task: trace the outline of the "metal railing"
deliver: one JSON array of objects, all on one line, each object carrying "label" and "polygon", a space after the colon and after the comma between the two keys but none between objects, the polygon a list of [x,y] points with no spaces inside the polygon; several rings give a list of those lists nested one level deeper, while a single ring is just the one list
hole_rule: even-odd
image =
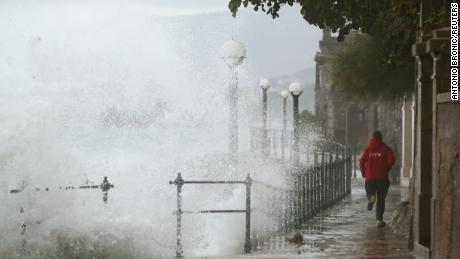
[{"label": "metal railing", "polygon": [[253,236],[254,247],[258,247],[266,241],[272,236],[288,232],[299,227],[303,223],[317,214],[321,211],[330,207],[337,203],[351,193],[352,161],[352,155],[349,149],[342,148],[332,152],[318,152],[314,166],[292,168],[288,171],[287,180],[287,188],[279,188],[266,183],[254,180],[254,195],[257,195],[257,189],[262,187],[268,189],[270,194],[269,200],[278,202],[274,207],[269,204],[265,204],[265,210],[259,210],[254,207],[254,213],[261,213],[274,219],[275,223],[270,226],[268,232],[266,227],[260,227],[253,229]]},{"label": "metal railing", "polygon": [[[50,187],[35,187],[30,191],[39,192],[66,191],[79,190],[89,190],[100,189],[102,192],[102,200],[104,204],[108,204],[108,194],[109,190],[115,187],[113,184],[108,181],[108,177],[104,175],[103,180],[100,184],[92,185],[66,186],[59,186],[54,188]],[[20,233],[23,238],[29,227],[42,224],[42,220],[37,220],[25,219],[20,225]],[[12,195],[21,195],[22,192],[25,191],[27,186],[23,180],[22,185],[8,191]],[[27,241],[24,237],[21,242],[21,246],[19,252],[21,258],[25,256],[26,252]],[[19,213],[24,214],[26,209],[22,205],[19,208]]]},{"label": "metal railing", "polygon": [[[187,181],[182,178],[180,172],[175,180],[168,182],[177,186],[176,237],[176,258],[183,258],[182,237],[182,214],[191,213],[246,213],[244,253],[250,253],[253,247],[257,248],[272,236],[280,233],[284,233],[300,227],[300,225],[321,211],[337,203],[351,192],[351,182],[352,156],[348,149],[342,148],[332,152],[317,152],[314,166],[291,168],[286,176],[287,186],[281,187],[257,180],[252,180],[249,174],[245,181]],[[182,187],[186,184],[242,184],[246,186],[246,209],[210,210],[186,211],[182,209]],[[258,207],[252,207],[253,214],[258,214],[258,220],[254,221],[255,225],[251,228],[251,186],[254,186],[254,193]],[[270,224],[261,224],[260,215],[271,219]]]},{"label": "metal railing", "polygon": [[[250,253],[252,248],[256,249],[273,235],[282,234],[300,227],[303,223],[321,211],[337,203],[351,193],[351,186],[352,170],[355,165],[351,150],[337,143],[325,142],[317,146],[324,150],[312,153],[315,162],[308,166],[301,163],[292,166],[287,172],[284,186],[275,186],[269,183],[247,177],[245,181],[185,181],[179,173],[175,180],[168,183],[177,185],[177,200],[176,257],[183,257],[181,225],[182,221],[182,214],[191,213],[246,213],[244,253]],[[246,209],[210,210],[186,211],[182,210],[182,188],[183,184],[244,184],[246,188]],[[253,215],[257,214],[257,219],[251,229],[251,185],[253,189]]]},{"label": "metal railing", "polygon": [[[187,181],[183,179],[179,172],[175,180],[169,182],[169,184],[174,184],[177,188],[177,211],[175,212],[176,216],[176,258],[183,258],[182,235],[182,214],[188,213],[191,214],[214,213],[246,213],[245,234],[244,253],[251,253],[251,239],[250,235],[251,225],[251,191],[252,179],[248,174],[244,181]],[[246,186],[246,209],[210,210],[186,211],[182,210],[182,187],[186,184],[242,184]]]},{"label": "metal railing", "polygon": [[[103,198],[102,198],[104,203],[107,204],[108,198],[108,191],[113,188],[114,188],[114,185],[109,182],[107,176],[104,176],[102,183],[97,185],[91,185],[69,186],[60,186],[56,188],[44,187],[35,187],[34,190],[36,192],[40,192],[42,191],[47,192],[55,190],[62,190],[69,191],[67,190],[88,189],[100,189],[102,190]],[[22,185],[17,188],[13,189],[12,189],[8,192],[11,194],[18,194],[25,190],[26,186],[25,182],[23,182]]]}]

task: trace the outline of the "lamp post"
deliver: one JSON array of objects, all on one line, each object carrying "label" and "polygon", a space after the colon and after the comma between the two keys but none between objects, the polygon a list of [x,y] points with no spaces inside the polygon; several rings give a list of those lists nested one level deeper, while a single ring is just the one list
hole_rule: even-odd
[{"label": "lamp post", "polygon": [[262,109],[263,129],[263,143],[262,147],[263,151],[263,154],[267,157],[269,153],[268,145],[268,141],[267,120],[267,93],[269,86],[270,88],[270,83],[268,79],[263,79],[261,80],[260,81],[260,86],[262,90],[263,94],[262,103],[263,109]]},{"label": "lamp post", "polygon": [[299,82],[294,82],[289,85],[289,91],[291,94],[293,98],[293,115],[294,141],[293,145],[294,157],[293,162],[295,166],[298,166],[299,162],[299,139],[300,135],[299,128],[299,97],[302,93],[302,88]]},{"label": "lamp post", "polygon": [[238,96],[237,92],[238,86],[237,70],[237,66],[241,64],[244,59],[246,54],[246,50],[243,44],[239,42],[234,40],[230,40],[225,43],[222,48],[220,53],[222,57],[229,67],[231,74],[231,78],[229,86],[229,109],[230,113],[229,120],[229,150],[230,158],[232,162],[233,166],[236,166],[238,158]]},{"label": "lamp post", "polygon": [[280,94],[283,99],[283,122],[282,141],[282,158],[284,162],[285,156],[286,136],[287,121],[286,114],[287,97],[289,96],[289,92],[285,90],[284,90],[280,92]]}]

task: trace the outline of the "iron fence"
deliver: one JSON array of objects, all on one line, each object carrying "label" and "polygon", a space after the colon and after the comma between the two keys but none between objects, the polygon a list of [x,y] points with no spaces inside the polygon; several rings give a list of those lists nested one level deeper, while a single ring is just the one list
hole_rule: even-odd
[{"label": "iron fence", "polygon": [[[246,213],[244,253],[250,253],[253,248],[257,249],[272,236],[290,231],[298,228],[306,221],[321,211],[335,204],[351,193],[352,161],[352,154],[349,149],[341,146],[334,146],[335,152],[323,151],[315,153],[315,163],[310,166],[298,165],[289,169],[286,175],[286,185],[281,187],[255,179],[254,180],[248,175],[245,181],[185,181],[179,173],[175,180],[169,183],[177,185],[177,206],[176,217],[177,229],[176,257],[183,257],[181,227],[182,221],[182,214],[189,213]],[[182,188],[183,184],[242,184],[246,186],[246,209],[182,211]],[[257,203],[251,209],[251,203],[254,198]],[[258,219],[251,222],[251,216]],[[251,186],[253,190],[253,195],[251,199]]]},{"label": "iron fence", "polygon": [[[176,258],[183,258],[182,235],[182,214],[188,213],[189,214],[219,213],[245,213],[245,234],[244,253],[250,253],[251,249],[250,231],[251,229],[251,191],[252,179],[248,174],[244,181],[187,181],[183,179],[179,172],[175,180],[169,182],[169,184],[174,184],[177,188],[177,210],[175,211],[176,217]],[[245,185],[246,189],[246,209],[210,210],[186,211],[182,210],[182,187],[186,184],[241,184]]]},{"label": "iron fence", "polygon": [[351,193],[352,161],[352,154],[349,149],[341,148],[333,152],[317,152],[315,165],[309,166],[299,166],[295,168],[291,168],[286,176],[287,184],[286,188],[279,188],[266,183],[254,180],[254,195],[257,196],[257,189],[262,187],[268,189],[271,194],[268,198],[273,202],[279,203],[275,206],[265,205],[266,210],[262,210],[254,209],[254,214],[261,213],[269,217],[276,219],[276,222],[270,226],[269,232],[266,226],[260,226],[254,225],[252,242],[255,248],[259,247],[272,236],[282,233],[286,233],[300,227],[302,223],[310,219],[321,211],[334,205]]}]

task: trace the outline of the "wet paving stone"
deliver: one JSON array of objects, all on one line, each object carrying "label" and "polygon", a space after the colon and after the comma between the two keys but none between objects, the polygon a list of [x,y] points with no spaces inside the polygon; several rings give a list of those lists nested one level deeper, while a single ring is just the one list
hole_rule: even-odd
[{"label": "wet paving stone", "polygon": [[305,243],[301,245],[297,245],[287,242],[284,235],[273,236],[248,258],[266,258],[361,258],[371,259],[378,258],[415,258],[409,253],[407,235],[398,233],[390,226],[391,216],[401,201],[406,200],[408,191],[402,187],[395,185],[391,185],[386,202],[386,210],[384,216],[384,220],[387,224],[385,228],[381,229],[376,228],[375,210],[367,211],[367,201],[362,180],[355,180],[352,184],[352,194],[338,204],[320,213],[303,224],[299,230],[303,235]]}]

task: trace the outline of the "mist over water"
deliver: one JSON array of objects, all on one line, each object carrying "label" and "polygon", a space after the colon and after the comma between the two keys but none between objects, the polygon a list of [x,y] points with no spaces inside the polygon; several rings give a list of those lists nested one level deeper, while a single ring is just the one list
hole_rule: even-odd
[{"label": "mist over water", "polygon": [[[228,169],[226,154],[228,145],[228,114],[227,89],[229,74],[228,69],[218,54],[220,47],[232,34],[232,20],[214,32],[221,35],[220,40],[196,44],[193,38],[193,29],[170,17],[160,17],[148,6],[124,4],[109,6],[98,4],[19,3],[5,2],[0,7],[0,26],[3,38],[0,42],[0,143],[0,233],[0,258],[75,258],[79,257],[138,258],[170,257],[174,255],[176,187],[167,183],[181,171],[185,179],[195,180],[224,179],[243,179],[247,173],[270,180],[281,179],[274,168],[249,155],[248,129],[259,107],[258,91],[247,88],[251,78],[244,64],[240,69],[240,170],[232,174]],[[184,248],[187,255],[239,253],[242,249],[244,233],[244,215],[185,215],[183,224]],[[239,209],[244,207],[244,188],[215,186],[184,186],[184,209]],[[101,190],[60,191],[58,186],[99,184],[105,175],[116,187],[109,191],[109,204],[103,205]],[[10,195],[8,191],[24,184],[26,188],[20,194]],[[36,187],[50,187],[50,192],[35,192]],[[21,235],[21,225],[25,222],[28,229]]]}]

